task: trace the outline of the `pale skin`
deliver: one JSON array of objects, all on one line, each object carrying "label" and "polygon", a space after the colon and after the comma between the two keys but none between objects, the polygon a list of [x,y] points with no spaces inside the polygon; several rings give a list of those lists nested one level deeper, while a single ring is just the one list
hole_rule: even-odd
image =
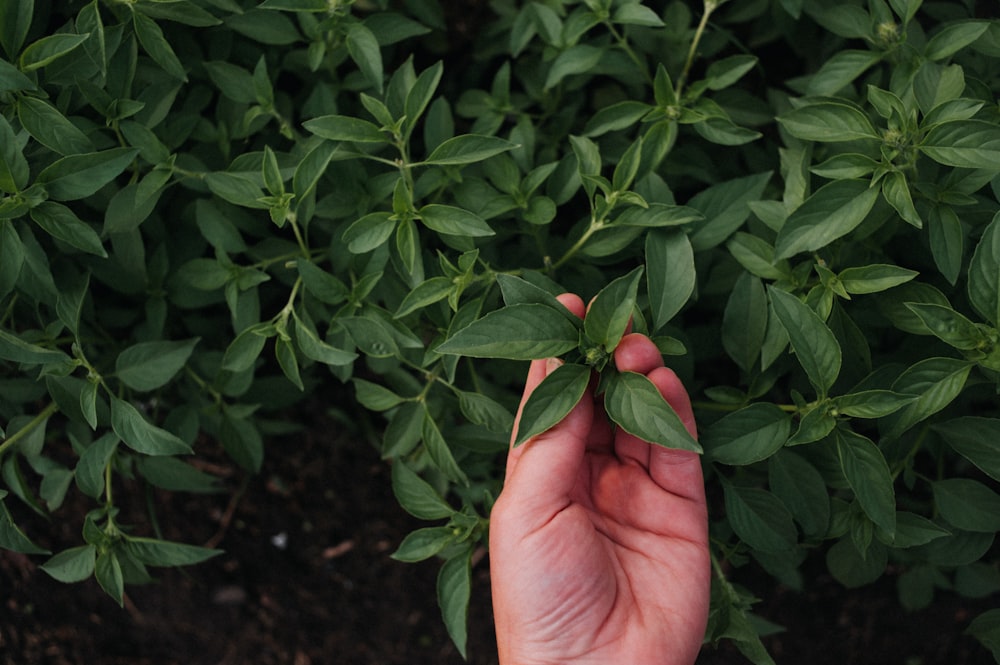
[{"label": "pale skin", "polygon": [[[509,451],[504,488],[490,515],[490,560],[494,614],[500,665],[619,665],[690,665],[697,658],[707,621],[710,579],[706,505],[700,460],[697,454],[655,446],[612,428],[594,395],[592,386],[560,424]],[[613,353],[618,370],[645,373],[673,407],[693,436],[697,434],[689,397],[652,342],[641,334],[628,334]],[[531,362],[521,404],[546,375],[559,365],[554,359]],[[586,309],[580,297],[566,293],[559,300],[580,317]]]}]

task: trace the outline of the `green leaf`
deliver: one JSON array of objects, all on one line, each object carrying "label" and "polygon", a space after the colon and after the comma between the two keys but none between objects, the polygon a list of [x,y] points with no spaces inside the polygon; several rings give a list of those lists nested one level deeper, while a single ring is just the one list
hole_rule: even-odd
[{"label": "green leaf", "polygon": [[607,353],[613,352],[624,334],[631,319],[636,302],[638,287],[643,271],[641,265],[629,273],[613,280],[598,292],[591,302],[584,319],[584,332],[591,342],[601,345]]},{"label": "green leaf", "polygon": [[663,20],[657,15],[655,11],[645,6],[638,2],[628,2],[618,6],[611,18],[613,23],[632,25],[639,25],[649,27],[660,27],[664,26]]},{"label": "green leaf", "polygon": [[839,375],[842,357],[841,348],[835,336],[823,320],[807,305],[793,295],[769,286],[768,292],[775,314],[788,334],[793,349],[799,362],[819,395],[824,397]]},{"label": "green leaf", "polygon": [[411,563],[425,560],[436,555],[454,542],[456,538],[453,528],[445,526],[420,528],[407,534],[396,550],[389,556],[394,560]]},{"label": "green leaf", "polygon": [[544,305],[555,310],[565,317],[572,324],[578,328],[582,326],[582,320],[571,312],[548,291],[524,279],[500,272],[496,277],[497,284],[499,285],[506,305],[525,304],[530,303]]},{"label": "green leaf", "polygon": [[405,399],[389,389],[378,384],[355,377],[353,380],[355,391],[355,396],[359,403],[367,409],[374,411],[384,411],[394,407],[405,401]]},{"label": "green leaf", "polygon": [[740,368],[746,372],[752,372],[760,363],[761,351],[765,337],[768,317],[768,304],[764,288],[759,279],[745,272],[740,275],[732,289],[723,313],[721,333],[723,347]]},{"label": "green leaf", "polygon": [[955,284],[964,266],[964,255],[965,233],[962,222],[956,212],[950,206],[936,205],[930,209],[928,228],[930,247],[935,264],[941,273],[951,284]]},{"label": "green leaf", "polygon": [[822,475],[813,465],[801,456],[787,449],[783,449],[769,458],[768,465],[768,482],[772,492],[780,499],[800,525],[806,536],[815,537],[826,533],[830,520],[830,500]]},{"label": "green leaf", "polygon": [[884,291],[912,280],[919,274],[915,271],[889,264],[873,264],[865,266],[847,268],[841,271],[838,276],[840,283],[849,294],[868,294]]},{"label": "green leaf", "polygon": [[469,237],[483,237],[495,235],[494,231],[479,215],[464,209],[452,206],[439,204],[428,204],[419,209],[418,214],[423,223],[429,228],[439,233]]},{"label": "green leaf", "polygon": [[771,171],[732,180],[708,187],[692,197],[687,205],[701,212],[705,219],[691,237],[691,245],[695,252],[700,252],[713,247],[725,241],[747,218],[750,214],[749,202],[759,199],[771,177]]},{"label": "green leaf", "polygon": [[702,214],[693,208],[687,206],[671,205],[653,202],[646,207],[636,206],[628,208],[615,219],[615,224],[630,226],[651,227],[669,227],[689,224],[703,220]]},{"label": "green leaf", "polygon": [[893,207],[903,220],[917,228],[922,228],[923,224],[921,217],[914,206],[912,196],[904,174],[898,171],[893,171],[882,179],[881,188],[883,195],[888,203]]},{"label": "green leaf", "polygon": [[290,339],[286,339],[279,335],[275,340],[275,356],[282,371],[286,378],[301,391],[306,390],[301,377],[299,362],[293,345]]},{"label": "green leaf", "polygon": [[22,0],[15,2],[5,2],[0,8],[0,43],[11,59],[20,51],[30,29],[34,12],[34,0]]},{"label": "green leaf", "polygon": [[850,50],[844,50],[837,53],[825,61],[821,68],[811,78],[807,87],[807,95],[814,96],[832,95],[851,83],[863,73],[881,60],[884,54],[872,51]]},{"label": "green leaf", "polygon": [[907,369],[896,379],[891,388],[894,392],[915,395],[917,399],[899,410],[882,419],[879,424],[884,437],[891,438],[897,437],[910,427],[945,408],[962,390],[969,373],[974,363],[967,361],[950,358],[926,358]]},{"label": "green leaf", "polygon": [[491,136],[469,134],[454,137],[447,140],[436,147],[422,164],[443,166],[450,165],[460,165],[484,161],[490,157],[512,150],[519,146],[509,141]]},{"label": "green leaf", "polygon": [[341,146],[326,142],[321,142],[308,152],[296,167],[293,176],[293,191],[295,199],[301,206],[309,194],[313,192],[334,156],[339,150]]},{"label": "green leaf", "polygon": [[94,573],[97,554],[97,547],[89,544],[67,549],[56,554],[40,566],[42,570],[58,581],[65,583],[75,583],[90,578]]},{"label": "green leaf", "polygon": [[121,352],[116,360],[115,375],[130,388],[142,392],[154,390],[167,384],[186,364],[199,340],[195,338],[191,340],[146,342],[133,345]]},{"label": "green leaf", "polygon": [[0,92],[30,91],[37,88],[35,83],[12,64],[0,57]]},{"label": "green leaf", "polygon": [[112,549],[100,553],[97,558],[95,568],[95,577],[103,590],[123,608],[124,581],[122,568],[117,556],[117,551]]},{"label": "green leaf", "polygon": [[866,115],[855,107],[835,102],[820,102],[795,109],[777,118],[783,127],[795,137],[808,141],[830,142],[851,141],[866,139],[878,139],[879,135]]},{"label": "green leaf", "polygon": [[996,170],[1000,159],[1000,126],[981,120],[971,119],[940,124],[933,127],[919,144],[918,150],[940,164],[963,168]]},{"label": "green leaf", "polygon": [[111,427],[124,443],[137,452],[152,455],[167,455],[190,454],[192,451],[191,447],[177,436],[148,422],[130,402],[111,396]]},{"label": "green leaf", "polygon": [[209,12],[195,4],[190,0],[176,0],[172,2],[142,3],[140,11],[154,18],[159,18],[174,21],[194,27],[209,27],[223,23]]},{"label": "green leaf", "polygon": [[910,512],[898,511],[896,518],[897,528],[891,543],[892,547],[904,548],[922,545],[942,537],[950,535],[949,531],[928,519]]},{"label": "green leaf", "polygon": [[84,494],[97,500],[105,490],[105,482],[104,475],[107,467],[117,449],[120,439],[112,432],[107,432],[89,445],[79,457],[74,473],[77,485]]},{"label": "green leaf", "polygon": [[[391,478],[393,492],[401,507],[415,517],[425,520],[434,520],[450,517],[456,512],[440,495],[431,485],[421,478],[403,462],[397,459],[393,462]],[[421,420],[425,416],[421,408]]]},{"label": "green leaf", "polygon": [[758,58],[751,55],[737,55],[717,60],[710,63],[706,70],[705,79],[708,88],[712,90],[721,90],[731,86],[737,82],[757,65]]},{"label": "green leaf", "polygon": [[914,400],[913,395],[905,395],[886,390],[863,390],[863,391],[847,394],[834,399],[833,404],[838,414],[856,418],[879,418],[893,413]]},{"label": "green leaf", "polygon": [[976,638],[986,649],[990,650],[995,660],[1000,662],[1000,609],[992,609],[978,615],[969,625],[965,633]]},{"label": "green leaf", "polygon": [[50,552],[38,546],[27,537],[20,527],[15,524],[7,506],[2,502],[3,495],[0,495],[0,548],[24,554],[49,554]]},{"label": "green leaf", "polygon": [[443,61],[438,61],[433,65],[427,68],[419,75],[407,94],[405,102],[405,112],[407,125],[411,130],[417,126],[419,120],[430,103],[442,77],[443,69]]},{"label": "green leaf", "polygon": [[291,20],[284,16],[271,11],[255,9],[241,11],[238,9],[225,19],[225,24],[234,30],[264,44],[279,46],[292,44],[301,41],[302,37]]},{"label": "green leaf", "polygon": [[736,125],[729,118],[718,116],[709,116],[697,122],[693,125],[696,132],[705,139],[716,144],[728,146],[738,146],[755,140],[763,136],[760,132]]},{"label": "green leaf", "polygon": [[319,267],[311,261],[303,259],[299,259],[296,264],[304,286],[307,292],[322,302],[331,305],[337,305],[348,299],[349,291],[343,281]]},{"label": "green leaf", "polygon": [[436,349],[439,353],[488,358],[504,358],[514,360],[531,360],[558,356],[576,348],[579,342],[578,328],[555,308],[533,303],[512,305],[492,312],[454,333]]},{"label": "green leaf", "polygon": [[797,542],[798,534],[791,514],[780,499],[766,490],[749,487],[741,487],[724,480],[723,484],[726,512],[730,525],[740,539],[755,550],[763,552],[780,552],[793,548]]},{"label": "green leaf", "polygon": [[425,415],[422,427],[423,443],[428,455],[436,468],[447,478],[454,483],[462,485],[469,485],[469,480],[456,461],[450,447],[441,432],[436,422],[429,412],[425,403]]},{"label": "green leaf", "polygon": [[62,155],[70,155],[90,152],[95,148],[89,138],[67,118],[48,102],[34,97],[22,96],[17,101],[18,119],[27,132],[41,144]]},{"label": "green leaf", "polygon": [[372,123],[355,117],[340,115],[326,115],[305,121],[303,125],[306,129],[316,135],[329,140],[359,143],[389,143],[388,137],[379,127]]},{"label": "green leaf", "polygon": [[58,201],[66,201],[84,198],[93,194],[120,174],[130,165],[138,153],[136,148],[114,148],[107,150],[90,153],[69,155],[54,162],[39,173],[35,182],[44,185],[50,199]]},{"label": "green leaf", "polygon": [[824,247],[853,230],[865,219],[878,197],[878,189],[869,187],[867,182],[859,180],[842,180],[832,182],[820,188],[789,216],[779,233],[775,243],[776,257],[781,260],[801,252],[814,251]]},{"label": "green leaf", "polygon": [[454,281],[447,277],[440,276],[427,279],[408,293],[399,306],[394,314],[397,319],[447,298],[456,288]]},{"label": "green leaf", "polygon": [[294,330],[294,336],[298,348],[307,359],[334,367],[348,365],[358,358],[358,354],[352,351],[347,351],[336,347],[321,339],[312,322],[303,313],[301,317],[298,311],[293,310]]},{"label": "green leaf", "polygon": [[274,326],[268,323],[261,323],[249,327],[238,334],[228,346],[222,360],[222,368],[233,373],[244,372],[252,367],[262,351],[268,338],[276,334]]},{"label": "green leaf", "polygon": [[187,76],[183,66],[158,25],[150,18],[140,11],[132,11],[132,17],[136,36],[145,51],[164,71],[175,78],[187,82]]},{"label": "green leaf", "polygon": [[959,350],[972,350],[989,344],[989,340],[985,332],[974,323],[948,306],[926,303],[906,303],[907,307],[917,316],[930,332],[949,345]]},{"label": "green leaf", "polygon": [[471,591],[471,561],[472,551],[471,546],[462,553],[447,560],[439,571],[436,587],[438,603],[441,609],[443,620],[451,638],[462,657],[466,658],[467,628],[467,617]]},{"label": "green leaf", "polygon": [[125,541],[125,548],[127,552],[139,561],[146,565],[161,567],[183,566],[197,564],[222,554],[221,550],[150,538],[129,536]]},{"label": "green leaf", "polygon": [[383,64],[379,44],[371,30],[361,22],[352,22],[347,25],[345,44],[351,57],[370,84],[381,94],[383,87]]},{"label": "green leaf", "polygon": [[587,44],[577,44],[559,53],[553,61],[545,80],[544,89],[549,90],[557,85],[569,76],[591,72],[598,64],[604,55],[604,49],[599,47]]},{"label": "green leaf", "polygon": [[843,537],[827,550],[826,560],[827,566],[834,578],[843,585],[850,589],[861,587],[875,581],[884,573],[888,560],[888,553],[885,547],[877,541],[871,543],[867,551],[863,553],[859,552],[851,537]]},{"label": "green leaf", "polygon": [[981,20],[970,20],[951,23],[946,25],[929,39],[924,48],[924,57],[933,61],[942,60],[956,53],[981,37],[990,25],[989,21]]},{"label": "green leaf", "polygon": [[276,154],[269,146],[265,145],[262,157],[261,176],[266,189],[272,196],[279,197],[285,194],[284,178],[281,173]]},{"label": "green leaf", "polygon": [[933,426],[934,431],[938,433],[953,449],[995,480],[1000,481],[1000,454],[995,443],[1000,440],[1000,419],[972,416],[963,416]]},{"label": "green leaf", "polygon": [[397,220],[392,218],[391,214],[387,212],[373,212],[362,217],[350,225],[343,233],[343,240],[351,252],[355,254],[361,254],[372,251],[387,242],[397,227]]},{"label": "green leaf", "polygon": [[79,219],[71,209],[59,203],[52,201],[44,201],[30,210],[31,219],[51,236],[85,252],[105,258],[107,254],[96,231],[83,221]]},{"label": "green leaf", "polygon": [[144,479],[153,486],[173,492],[208,493],[214,493],[224,491],[219,478],[203,471],[176,457],[143,457],[137,460],[137,468]]},{"label": "green leaf", "polygon": [[687,430],[679,417],[652,382],[644,375],[632,372],[618,372],[609,379],[605,397],[605,407],[610,418],[625,431],[647,442],[668,448],[688,450],[701,453],[703,449]]},{"label": "green leaf", "polygon": [[510,410],[495,400],[483,394],[467,391],[458,391],[460,412],[471,422],[485,427],[491,431],[510,436],[514,423],[514,417]]},{"label": "green leaf", "polygon": [[329,11],[330,6],[327,0],[264,0],[258,7],[262,9],[266,9],[282,11],[303,12],[312,12],[317,13]]},{"label": "green leaf", "polygon": [[224,409],[222,423],[219,432],[219,438],[228,456],[245,469],[254,473],[259,473],[263,460],[263,443],[261,435],[253,422],[240,415],[233,413],[233,409]]},{"label": "green leaf", "polygon": [[21,53],[19,58],[20,70],[26,72],[37,70],[70,53],[86,41],[90,37],[89,33],[82,34],[60,33],[45,36],[28,45]]},{"label": "green leaf", "polygon": [[951,478],[932,483],[935,504],[942,517],[955,527],[968,531],[991,533],[1000,530],[1000,495],[982,483],[968,478]]},{"label": "green leaf", "polygon": [[588,137],[596,137],[612,131],[617,131],[629,128],[635,125],[653,108],[648,104],[639,101],[627,100],[604,107],[598,110],[589,117],[583,134]]},{"label": "green leaf", "polygon": [[789,274],[790,270],[787,261],[776,262],[774,246],[759,236],[743,232],[735,232],[727,242],[726,246],[732,256],[752,275],[766,279],[781,279]]},{"label": "green leaf", "polygon": [[977,244],[969,266],[968,293],[970,303],[979,315],[995,326],[1000,326],[1000,212],[994,217]]},{"label": "green leaf", "polygon": [[862,178],[871,175],[879,165],[877,161],[866,155],[855,153],[843,153],[833,156],[821,163],[810,168],[812,172],[822,177],[836,180]]},{"label": "green leaf", "polygon": [[589,383],[591,372],[589,366],[574,364],[562,364],[554,370],[532,391],[524,405],[519,422],[514,445],[520,445],[535,435],[543,433],[560,422],[581,399]]},{"label": "green leaf", "polygon": [[0,116],[0,191],[11,193],[16,193],[27,186],[30,174],[28,164],[16,139],[13,129],[5,117]]},{"label": "green leaf", "polygon": [[735,466],[748,465],[767,459],[783,447],[791,431],[791,417],[773,404],[755,403],[727,415],[707,427],[701,437],[701,442],[709,458],[720,463]]},{"label": "green leaf", "polygon": [[647,233],[645,247],[646,275],[647,287],[652,315],[652,326],[654,331],[660,330],[684,307],[694,290],[696,279],[696,271],[692,246],[687,234],[678,229],[655,229]]},{"label": "green leaf", "polygon": [[51,349],[27,342],[18,337],[0,329],[0,359],[6,360],[27,365],[67,364],[71,362],[70,357],[57,349]]},{"label": "green leaf", "polygon": [[870,439],[845,429],[837,429],[836,434],[836,445],[842,471],[866,515],[888,535],[895,533],[896,521],[895,496],[892,477],[887,463],[881,451]]}]

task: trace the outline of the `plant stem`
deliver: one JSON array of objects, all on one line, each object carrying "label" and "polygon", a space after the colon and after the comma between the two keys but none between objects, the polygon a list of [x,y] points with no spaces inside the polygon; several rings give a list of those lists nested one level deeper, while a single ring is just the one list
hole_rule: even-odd
[{"label": "plant stem", "polygon": [[546,266],[546,272],[554,272],[580,251],[592,235],[605,226],[603,219],[592,219],[590,225],[577,241],[553,264]]},{"label": "plant stem", "polygon": [[16,443],[29,434],[36,428],[57,412],[59,408],[55,402],[52,402],[23,427],[0,443],[0,457],[9,449],[13,447]]},{"label": "plant stem", "polygon": [[681,99],[684,86],[689,75],[694,60],[696,56],[697,49],[711,14],[721,4],[716,0],[704,0],[704,11],[692,41],[683,70],[678,80],[676,87],[676,96],[679,102]]}]

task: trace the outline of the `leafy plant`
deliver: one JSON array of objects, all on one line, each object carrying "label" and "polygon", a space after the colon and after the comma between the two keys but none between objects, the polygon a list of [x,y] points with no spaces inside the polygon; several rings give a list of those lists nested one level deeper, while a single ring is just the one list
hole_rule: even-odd
[{"label": "leafy plant", "polygon": [[[819,556],[845,588],[864,585],[895,569],[901,604],[909,610],[930,604],[939,589],[979,598],[1000,589],[996,557],[1000,360],[1000,22],[977,17],[973,2],[765,0],[738,3],[610,0],[467,3],[478,21],[458,21],[436,0],[146,0],[49,3],[9,0],[0,7],[0,478],[0,547],[50,557],[41,567],[60,581],[96,580],[120,603],[127,584],[150,580],[147,566],[195,564],[216,551],[144,536],[121,522],[114,489],[121,481],[188,493],[220,491],[218,481],[189,462],[217,444],[248,473],[259,469],[270,438],[294,427],[288,415],[301,398],[344,382],[362,408],[385,420],[380,453],[392,462],[393,490],[406,511],[437,524],[410,533],[393,556],[404,561],[442,558],[438,590],[445,623],[463,654],[472,557],[485,538],[526,358],[564,356],[567,362],[537,392],[515,438],[519,443],[561,419],[593,370],[601,371],[606,405],[617,425],[655,442],[697,448],[639,376],[617,373],[608,356],[628,326],[652,336],[694,395],[712,512],[715,583],[707,641],[731,640],[755,663],[772,663],[758,637],[769,625],[750,613],[755,601],[738,581],[764,571],[793,588],[804,588],[803,563]],[[15,521],[12,501],[56,520],[68,493],[77,490],[96,502],[81,528],[81,542],[52,554]],[[564,290],[595,298],[586,319],[577,321],[554,298]],[[968,631],[996,651],[996,616],[988,611]]]}]

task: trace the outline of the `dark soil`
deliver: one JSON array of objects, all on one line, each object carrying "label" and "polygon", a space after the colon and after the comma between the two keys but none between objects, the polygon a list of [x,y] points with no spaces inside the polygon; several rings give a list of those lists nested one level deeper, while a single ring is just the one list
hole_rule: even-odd
[{"label": "dark soil", "polygon": [[[304,434],[271,443],[263,472],[243,484],[241,473],[222,460],[214,471],[226,477],[232,491],[217,495],[156,494],[160,524],[166,538],[219,546],[226,554],[189,569],[161,571],[158,585],[129,588],[124,610],[107,597],[93,580],[74,585],[59,584],[35,567],[42,560],[0,551],[0,665],[320,665],[458,665],[464,662],[448,639],[438,613],[435,594],[436,563],[402,564],[388,558],[405,533],[424,525],[401,510],[392,496],[387,465],[369,445],[330,441],[331,424],[325,422]],[[891,576],[866,589],[847,592],[823,575],[816,575],[802,594],[778,588],[753,589],[764,599],[757,613],[788,628],[786,632],[765,640],[778,665],[937,665],[986,665],[994,661],[988,652],[961,631],[975,615],[992,605],[988,601],[968,601],[942,591],[930,609],[909,615],[899,609]],[[469,630],[469,662],[478,665],[497,663],[490,611],[488,557],[476,564]],[[65,528],[17,514],[36,541],[55,550],[79,543],[75,519]],[[700,665],[747,663],[730,644],[717,649],[706,647]],[[143,522],[144,496],[125,486],[119,495],[126,495],[135,523]]]}]

